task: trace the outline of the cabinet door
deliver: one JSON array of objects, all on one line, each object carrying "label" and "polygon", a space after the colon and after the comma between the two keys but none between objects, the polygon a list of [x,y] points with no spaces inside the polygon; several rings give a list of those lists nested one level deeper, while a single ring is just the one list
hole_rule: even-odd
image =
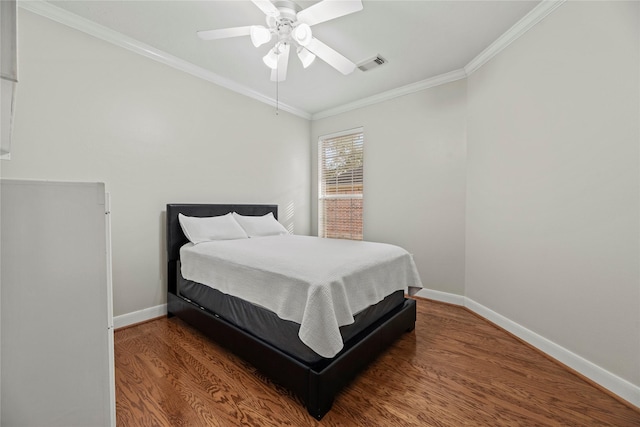
[{"label": "cabinet door", "polygon": [[62,183],[2,180],[0,191],[0,232],[1,280],[0,284],[1,346],[1,400],[2,426],[109,426],[113,424],[111,406],[113,395],[109,372],[113,365],[110,322],[107,262],[107,243],[104,183]]}]

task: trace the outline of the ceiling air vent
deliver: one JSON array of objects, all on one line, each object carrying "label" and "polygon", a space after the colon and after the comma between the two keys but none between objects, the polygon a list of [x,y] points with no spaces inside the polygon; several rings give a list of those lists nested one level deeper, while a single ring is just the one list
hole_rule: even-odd
[{"label": "ceiling air vent", "polygon": [[358,68],[363,71],[368,71],[375,68],[387,63],[388,61],[383,58],[382,56],[378,55],[374,57],[362,62],[358,64]]}]

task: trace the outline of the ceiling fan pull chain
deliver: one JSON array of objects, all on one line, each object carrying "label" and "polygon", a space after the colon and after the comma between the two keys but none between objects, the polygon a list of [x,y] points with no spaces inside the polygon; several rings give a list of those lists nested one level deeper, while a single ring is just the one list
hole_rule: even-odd
[{"label": "ceiling fan pull chain", "polygon": [[[280,56],[281,54],[280,49],[278,46],[278,51],[276,65],[276,114],[278,117],[279,113],[279,72],[278,68],[280,60]],[[280,36],[278,32],[278,41],[276,45],[277,47],[280,43]]]}]

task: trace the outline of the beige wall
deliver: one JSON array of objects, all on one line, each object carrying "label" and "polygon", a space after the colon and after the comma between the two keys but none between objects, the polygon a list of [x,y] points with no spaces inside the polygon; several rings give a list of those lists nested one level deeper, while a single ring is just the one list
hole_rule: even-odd
[{"label": "beige wall", "polygon": [[2,177],[9,178],[104,182],[112,200],[114,312],[117,316],[165,303],[166,288],[164,242],[164,210],[167,202],[225,203],[276,203],[280,205],[282,222],[298,234],[309,233],[309,127],[309,121],[283,112],[276,116],[273,108],[21,9],[19,13],[19,82],[12,159],[2,163]]},{"label": "beige wall", "polygon": [[465,150],[466,80],[461,80],[335,116],[312,122],[312,232],[317,234],[317,141],[320,136],[362,126],[365,137],[364,160],[364,240],[393,243],[403,247],[413,254],[423,282],[426,288],[460,295],[464,294],[464,244]]},{"label": "beige wall", "polygon": [[624,394],[630,401],[637,402],[636,390],[640,382],[640,161],[640,67],[639,2],[567,2],[471,75],[463,80],[312,122],[312,233],[316,231],[317,165],[317,137],[363,125],[365,133],[365,166],[364,227],[365,239],[396,243],[413,252],[426,288],[464,297],[469,305],[494,314],[526,334],[535,334],[534,343],[547,351],[556,352],[581,372]]},{"label": "beige wall", "polygon": [[113,201],[114,312],[115,316],[161,304],[165,299],[163,209],[167,202],[277,202],[287,213],[280,219],[297,234],[315,233],[317,213],[317,136],[363,126],[366,140],[365,152],[364,239],[400,244],[414,254],[426,288],[464,296],[633,384],[640,385],[639,115],[640,71],[639,2],[567,2],[468,78],[311,123],[282,112],[276,117],[272,108],[22,10],[20,14],[20,80],[12,161],[2,162],[2,176],[12,178],[105,182]]},{"label": "beige wall", "polygon": [[640,2],[567,2],[467,79],[469,103],[466,232],[466,296],[633,384],[640,385],[639,171]]}]

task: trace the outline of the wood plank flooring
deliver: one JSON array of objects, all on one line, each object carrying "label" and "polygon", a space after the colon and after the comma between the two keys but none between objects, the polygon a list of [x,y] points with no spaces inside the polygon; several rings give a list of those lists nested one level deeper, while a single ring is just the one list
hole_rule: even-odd
[{"label": "wood plank flooring", "polygon": [[640,412],[621,403],[498,328],[460,307],[419,299],[416,331],[404,335],[346,388],[337,398],[331,411],[320,421],[311,418],[301,404],[284,389],[272,383],[253,368],[217,345],[178,319],[159,319],[115,332],[115,346],[117,426],[468,426],[640,426]]}]

